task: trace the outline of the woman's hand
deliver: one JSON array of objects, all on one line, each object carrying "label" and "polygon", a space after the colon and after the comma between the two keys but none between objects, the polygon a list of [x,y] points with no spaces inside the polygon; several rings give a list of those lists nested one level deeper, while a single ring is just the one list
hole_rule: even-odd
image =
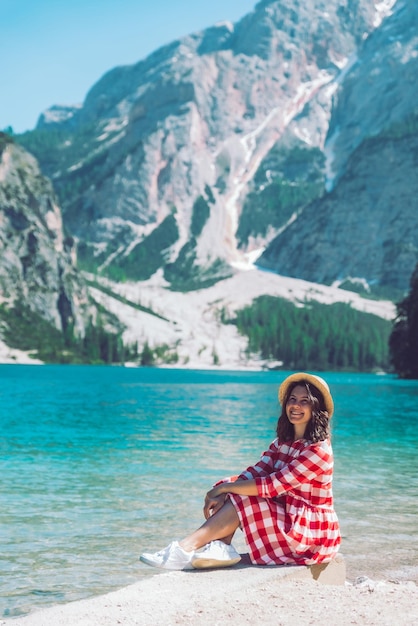
[{"label": "woman's hand", "polygon": [[226,493],[220,493],[219,486],[213,488],[206,494],[204,507],[203,511],[204,513],[205,519],[207,519],[217,512],[223,505],[225,501],[226,497]]},{"label": "woman's hand", "polygon": [[238,480],[230,482],[223,482],[213,488],[206,494],[205,503],[203,511],[206,519],[207,519],[218,511],[224,504],[228,493],[236,494],[246,496],[258,496],[258,490],[255,479],[249,480]]}]

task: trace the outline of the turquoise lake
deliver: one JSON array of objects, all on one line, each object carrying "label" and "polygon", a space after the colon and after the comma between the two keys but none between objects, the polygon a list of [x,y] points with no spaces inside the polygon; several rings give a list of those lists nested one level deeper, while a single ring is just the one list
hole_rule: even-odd
[{"label": "turquoise lake", "polygon": [[[0,489],[0,616],[13,617],[47,605],[75,600],[116,589],[158,572],[138,562],[140,551],[158,549],[201,524],[204,494],[217,479],[236,473],[255,462],[274,438],[279,409],[276,389],[289,372],[234,372],[112,367],[0,365],[1,424]],[[418,381],[403,381],[384,375],[322,373],[331,387],[336,407],[332,428],[335,460],[334,498],[343,533],[342,553],[346,559],[348,580],[363,575],[376,579],[418,580]]]}]

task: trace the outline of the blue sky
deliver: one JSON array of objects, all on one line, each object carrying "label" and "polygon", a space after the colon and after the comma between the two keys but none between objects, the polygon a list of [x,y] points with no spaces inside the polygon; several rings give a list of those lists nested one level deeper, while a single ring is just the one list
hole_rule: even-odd
[{"label": "blue sky", "polygon": [[115,66],[135,63],[159,47],[186,34],[201,30],[221,20],[236,21],[254,8],[257,0],[45,0],[0,0],[0,21],[1,25],[0,48],[1,77],[0,88],[0,130],[11,126],[15,132],[22,132],[35,127],[39,114],[53,104],[75,104],[83,101],[88,91],[104,73]]}]

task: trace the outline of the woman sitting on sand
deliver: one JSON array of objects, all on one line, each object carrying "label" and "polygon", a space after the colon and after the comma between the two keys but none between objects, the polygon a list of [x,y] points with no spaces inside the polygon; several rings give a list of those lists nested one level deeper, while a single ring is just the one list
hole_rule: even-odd
[{"label": "woman sitting on sand", "polygon": [[330,561],[337,553],[341,540],[337,516],[333,508],[332,487],[333,458],[330,440],[329,420],[335,410],[328,384],[320,377],[304,373],[296,373],[286,378],[279,388],[279,400],[283,408],[277,426],[277,437],[255,465],[249,467],[236,478],[221,481],[207,493],[204,508],[205,522],[201,527],[178,542],[174,541],[157,553],[145,553],[140,556],[141,561],[152,566],[169,569],[183,569],[232,566],[242,558],[231,545],[235,530],[242,528],[252,563],[262,565],[296,564],[309,565]]}]

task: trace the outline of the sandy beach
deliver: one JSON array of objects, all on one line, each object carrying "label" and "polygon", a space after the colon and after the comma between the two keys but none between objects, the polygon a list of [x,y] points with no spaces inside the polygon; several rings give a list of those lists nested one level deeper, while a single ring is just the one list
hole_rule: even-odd
[{"label": "sandy beach", "polygon": [[341,626],[357,624],[371,626],[412,626],[418,624],[418,588],[414,582],[390,580],[376,581],[360,576],[354,583],[328,584],[306,577],[306,567],[256,567],[243,563],[231,568],[207,571],[159,572],[154,576],[109,594],[33,612],[26,617],[0,620],[1,626],[125,626],[212,625],[275,624],[281,626],[306,626],[315,624],[332,623]]}]

